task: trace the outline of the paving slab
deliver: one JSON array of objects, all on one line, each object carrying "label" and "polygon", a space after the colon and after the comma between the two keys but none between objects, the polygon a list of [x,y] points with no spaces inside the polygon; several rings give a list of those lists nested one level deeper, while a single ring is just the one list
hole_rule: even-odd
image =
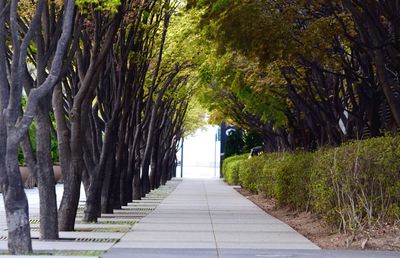
[{"label": "paving slab", "polygon": [[150,242],[164,242],[162,241],[169,242],[214,242],[214,237],[213,232],[202,231],[198,232],[186,232],[182,231],[164,232],[158,231],[154,232],[146,231],[132,231],[134,232],[129,232],[122,238],[120,242],[126,241],[129,242],[147,241]]},{"label": "paving slab", "polygon": [[[157,208],[142,219],[110,250],[106,253],[104,257],[116,257],[124,252],[129,253],[129,257],[144,257],[148,258],[165,257],[209,257],[218,258],[219,248],[240,249],[256,249],[260,248],[267,249],[279,248],[294,249],[319,249],[318,247],[287,225],[266,213],[220,180],[184,180]],[[165,250],[164,254],[158,250]]]},{"label": "paving slab", "polygon": [[[83,232],[75,231],[73,232],[59,232],[59,236],[61,239],[66,238],[70,239],[71,238],[75,238],[80,239],[84,238],[97,239],[120,239],[123,235],[124,237],[124,233],[112,232]],[[31,232],[31,237],[34,238],[39,238],[40,236],[40,232]]]},{"label": "paving slab", "polygon": [[[76,223],[75,225],[75,229],[104,229],[123,228],[131,228],[131,225],[127,224],[109,224],[103,223],[105,224],[95,223]],[[39,228],[40,224],[31,224],[31,228]]]},{"label": "paving slab", "polygon": [[[98,252],[103,252],[111,248],[114,244],[117,241],[129,231],[134,223],[154,210],[163,198],[169,195],[180,181],[173,180],[172,182],[168,182],[166,187],[161,187],[161,189],[153,191],[150,195],[149,200],[143,201],[137,201],[119,210],[115,210],[113,214],[103,214],[98,223],[86,223],[82,222],[83,211],[85,206],[85,198],[83,194],[79,204],[75,226],[76,232],[60,232],[60,239],[56,241],[39,241],[40,232],[39,231],[40,224],[39,217],[39,201],[37,189],[27,189],[26,192],[28,197],[30,214],[32,243],[33,249],[35,253],[68,253],[68,257],[74,256],[76,251],[78,256],[83,252],[93,251]],[[7,237],[7,225],[4,216],[0,216],[0,253],[6,253],[8,248]],[[63,189],[62,185],[56,185],[58,201],[60,201]],[[4,212],[4,205],[0,193],[0,212]],[[150,200],[152,198],[158,199],[156,201]],[[64,257],[62,256],[50,256],[53,257]],[[47,257],[42,255],[41,257]]]},{"label": "paving slab", "polygon": [[[65,241],[44,241],[32,240],[32,247],[35,252],[53,252],[62,250],[63,251],[106,251],[112,247],[114,243],[99,243],[87,242]],[[0,241],[0,251],[4,252],[8,250],[7,241]]]},{"label": "paving slab", "polygon": [[188,224],[189,223],[184,224],[176,223],[171,224],[153,223],[138,223],[134,228],[135,233],[136,232],[140,231],[161,232],[205,232],[203,231],[211,232],[213,231],[213,227],[210,223]]},{"label": "paving slab", "polygon": [[328,250],[312,250],[290,249],[277,250],[271,249],[226,249],[220,248],[218,251],[211,248],[196,248],[190,249],[186,248],[160,248],[156,249],[144,248],[115,248],[106,253],[104,257],[133,258],[213,258],[327,258],[325,257],[334,258],[398,258],[400,253],[392,252],[366,251],[350,251]]},{"label": "paving slab", "polygon": [[[19,256],[13,255],[1,255],[0,253],[0,257],[3,258],[17,258],[15,257],[22,258],[58,258],[72,258],[72,256],[70,255],[66,256],[58,255],[17,255]],[[75,256],[74,254],[73,258],[98,258],[98,256]]]},{"label": "paving slab", "polygon": [[198,249],[193,248],[191,249],[170,249],[172,248],[166,249],[150,249],[146,248],[142,249],[141,248],[131,249],[117,248],[109,251],[106,255],[106,257],[110,257],[129,258],[133,257],[138,258],[150,258],[148,257],[155,258],[213,258],[217,257],[217,253],[215,249],[210,248],[208,249],[204,248]]},{"label": "paving slab", "polygon": [[[216,253],[215,245],[215,241],[206,241],[202,242],[196,241],[197,242],[189,241],[141,241],[129,242],[123,240],[117,244],[106,253],[103,257],[107,258],[108,257],[117,257],[112,255],[106,255],[114,249],[129,249],[132,256],[136,258],[136,250],[145,248],[149,250],[149,254],[155,253],[159,249],[187,249],[191,250],[196,249],[213,249]],[[147,258],[154,258],[151,255]],[[186,256],[189,258],[190,256]]]}]

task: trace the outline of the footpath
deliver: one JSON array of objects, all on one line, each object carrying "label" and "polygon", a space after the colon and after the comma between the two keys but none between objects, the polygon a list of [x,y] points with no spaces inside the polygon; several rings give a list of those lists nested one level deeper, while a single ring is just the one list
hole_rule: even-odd
[{"label": "footpath", "polygon": [[220,180],[193,180],[185,179],[154,211],[141,220],[116,244],[103,257],[110,258],[221,258],[266,257],[400,257],[400,253],[382,252],[331,251],[322,250],[287,225],[268,214]]},{"label": "footpath", "polygon": [[[288,257],[400,257],[400,253],[392,252],[347,251],[322,250],[314,244],[287,225],[266,213],[261,209],[241,195],[237,191],[220,180],[204,179],[188,179],[182,180],[174,179],[165,186],[152,192],[140,201],[135,201],[109,215],[104,214],[97,224],[85,224],[81,222],[84,200],[79,208],[76,226],[76,232],[60,232],[60,241],[39,241],[38,222],[38,207],[31,205],[31,217],[34,254],[43,258],[58,257],[70,257],[139,258],[209,258]],[[7,245],[7,234],[4,218],[0,215],[0,258],[11,257],[6,255]]]}]

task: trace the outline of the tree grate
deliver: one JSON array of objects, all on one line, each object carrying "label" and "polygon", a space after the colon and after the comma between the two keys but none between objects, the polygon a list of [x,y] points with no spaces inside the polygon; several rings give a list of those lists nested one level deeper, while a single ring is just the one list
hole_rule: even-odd
[{"label": "tree grate", "polygon": [[110,238],[77,238],[76,237],[75,242],[84,242],[101,243],[114,243],[118,241],[118,239]]},{"label": "tree grate", "polygon": [[100,224],[124,224],[133,225],[137,222],[135,221],[101,221],[97,223]]},{"label": "tree grate", "polygon": [[145,217],[145,215],[134,215],[130,216],[117,216],[103,217],[106,218],[121,219],[140,219]]},{"label": "tree grate", "polygon": [[[53,256],[90,256],[102,257],[104,254],[104,252],[102,251],[58,251],[54,252],[48,253],[48,255]],[[40,254],[43,255],[43,253]]]},{"label": "tree grate", "polygon": [[129,228],[94,228],[96,229],[92,229],[91,232],[110,232],[125,233],[129,232]]},{"label": "tree grate", "polygon": [[143,207],[137,208],[136,207],[130,210],[144,211],[151,211],[155,210],[155,206],[153,209],[153,207],[149,208],[141,208]]}]

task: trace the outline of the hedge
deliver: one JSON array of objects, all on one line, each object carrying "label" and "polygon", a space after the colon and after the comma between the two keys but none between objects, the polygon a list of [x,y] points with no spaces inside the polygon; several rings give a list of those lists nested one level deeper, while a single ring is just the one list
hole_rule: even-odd
[{"label": "hedge", "polygon": [[257,193],[262,193],[268,197],[276,199],[279,205],[285,205],[297,210],[308,210],[319,215],[328,222],[346,232],[352,232],[384,222],[400,222],[400,136],[392,137],[387,137],[350,142],[339,147],[312,152],[284,153],[272,153],[250,158],[241,155],[224,160],[223,171],[226,181],[230,184],[239,184],[243,187]]},{"label": "hedge", "polygon": [[239,162],[248,159],[249,155],[248,154],[244,154],[242,155],[232,156],[224,160],[222,164],[222,168],[225,180],[231,185],[237,185],[239,182],[239,169],[238,167],[241,162]]}]

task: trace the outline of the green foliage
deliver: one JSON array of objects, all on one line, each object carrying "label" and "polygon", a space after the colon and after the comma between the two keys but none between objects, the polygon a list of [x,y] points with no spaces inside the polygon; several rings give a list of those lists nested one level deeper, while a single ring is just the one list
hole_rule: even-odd
[{"label": "green foliage", "polygon": [[223,160],[223,169],[225,180],[231,185],[237,185],[239,182],[239,165],[243,162],[241,162],[249,157],[247,153],[242,155],[238,155],[227,158]]},{"label": "green foliage", "polygon": [[212,6],[212,12],[218,12],[216,13],[220,12],[228,6],[231,1],[232,0],[217,0]]},{"label": "green foliage", "polygon": [[198,103],[197,99],[193,98],[190,102],[188,108],[183,127],[185,135],[186,136],[190,135],[194,133],[200,128],[204,127],[207,123],[205,118],[206,112],[202,106]]},{"label": "green foliage", "polygon": [[239,184],[252,191],[262,193],[269,197],[276,199],[279,205],[287,205],[293,209],[308,210],[320,215],[329,223],[346,232],[353,232],[367,227],[371,227],[377,223],[399,221],[400,217],[400,136],[394,137],[384,137],[352,142],[336,148],[323,150],[313,153],[272,153],[244,160],[234,157],[226,160],[223,167],[228,183]]},{"label": "green foliage", "polygon": [[260,185],[259,183],[262,176],[262,173],[259,172],[262,171],[264,163],[261,161],[263,160],[262,156],[257,156],[249,159],[245,160],[240,164],[239,165],[240,170],[239,171],[239,184],[243,186],[247,189],[253,192],[258,192]]},{"label": "green foliage", "polygon": [[83,13],[87,12],[89,8],[94,8],[95,10],[106,11],[116,12],[118,8],[121,4],[121,0],[76,0],[76,5],[80,8]]},{"label": "green foliage", "polygon": [[[338,18],[325,9],[330,5],[319,1],[293,1],[283,0],[271,1],[251,0],[247,1],[237,0],[204,0],[189,2],[191,7],[203,8],[203,14],[200,25],[203,31],[203,35],[213,42],[208,59],[203,62],[199,70],[200,83],[202,87],[200,101],[212,111],[212,116],[221,119],[230,120],[243,128],[250,129],[248,118],[243,113],[250,114],[268,125],[273,125],[273,132],[291,127],[289,120],[293,118],[293,110],[300,109],[298,102],[294,103],[292,92],[287,88],[289,80],[295,87],[296,93],[301,94],[310,84],[309,63],[318,62],[324,69],[342,73],[341,59],[335,51],[335,42],[339,39],[342,46],[350,46]],[[351,35],[353,35],[352,22],[345,14],[338,13]],[[238,118],[238,110],[234,110],[240,105],[242,117]],[[252,129],[258,129],[254,124]]]},{"label": "green foliage", "polygon": [[298,153],[294,154],[288,154],[284,155],[277,165],[276,173],[275,196],[279,203],[284,205],[288,205],[296,209],[308,209],[309,194],[307,186],[309,185],[309,181],[310,171],[313,157],[311,153]]},{"label": "green foliage", "polygon": [[257,132],[253,131],[246,131],[244,134],[244,141],[243,152],[248,153],[249,153],[252,148],[259,146],[263,146],[263,142],[262,138]]},{"label": "green foliage", "polygon": [[323,151],[315,157],[312,175],[313,180],[310,186],[312,202],[314,206],[315,211],[323,213],[328,221],[336,223],[342,229],[346,231],[354,231],[366,225],[370,226],[383,219],[398,219],[400,215],[399,211],[400,195],[400,145],[399,141],[400,137],[386,137],[370,139],[359,142],[352,142],[338,148]]},{"label": "green foliage", "polygon": [[[56,137],[52,134],[51,135],[51,155],[53,162],[59,162],[58,142],[57,141]],[[28,133],[31,144],[33,151],[33,153],[36,153],[36,129],[35,122],[34,122],[30,125]],[[26,164],[21,147],[18,151],[18,156],[19,164],[22,166],[26,166]],[[23,106],[21,107],[25,109],[27,102],[27,98],[24,94],[21,101],[22,105]],[[50,118],[53,124],[54,127],[55,125],[55,119],[53,113],[50,113]]]}]

